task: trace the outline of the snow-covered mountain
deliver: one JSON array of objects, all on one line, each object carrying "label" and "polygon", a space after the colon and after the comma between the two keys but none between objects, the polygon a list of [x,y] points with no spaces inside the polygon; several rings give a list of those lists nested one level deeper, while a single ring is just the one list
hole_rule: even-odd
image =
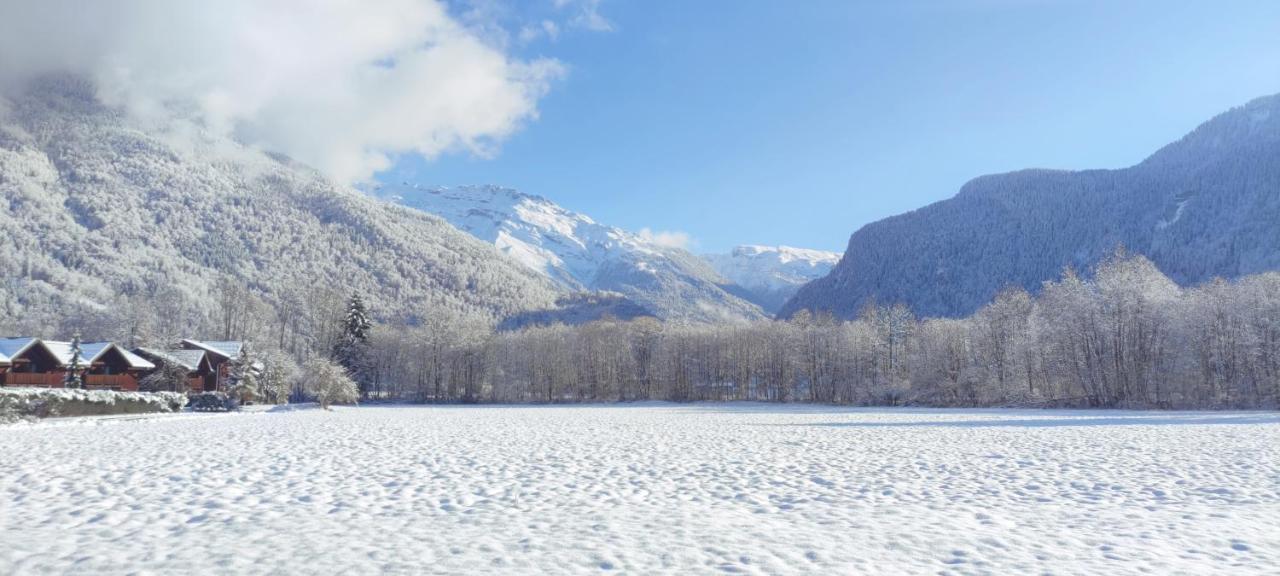
[{"label": "snow-covered mountain", "polygon": [[840,253],[783,246],[744,245],[736,247],[728,254],[708,254],[704,256],[720,274],[743,289],[747,298],[772,315],[804,285],[813,280],[827,275],[840,259]]},{"label": "snow-covered mountain", "polygon": [[807,284],[782,310],[783,317],[802,309],[832,311],[845,317],[855,315],[866,302],[905,303],[924,316],[957,316],[971,313],[1008,285],[1019,285],[1033,292],[1068,266],[1084,272],[1121,245],[1129,251],[1147,256],[1168,276],[1183,285],[1280,269],[1280,95],[1260,98],[1215,117],[1135,166],[1116,170],[1030,170],[979,177],[969,182],[951,199],[864,226],[852,235],[844,257],[829,276]]},{"label": "snow-covered mountain", "polygon": [[199,126],[178,119],[141,125],[123,112],[100,104],[91,84],[67,76],[38,81],[28,92],[0,97],[0,331],[36,335],[68,334],[80,329],[89,337],[114,338],[111,329],[136,329],[141,315],[187,336],[201,333],[227,304],[219,301],[218,284],[233,279],[275,309],[253,314],[253,322],[306,323],[297,311],[329,290],[341,297],[360,289],[379,316],[410,319],[433,313],[455,313],[499,321],[511,315],[554,308],[561,293],[549,281],[439,218],[375,200],[353,189],[335,184],[311,169],[203,132]]},{"label": "snow-covered mountain", "polygon": [[375,196],[441,216],[454,225],[493,245],[506,254],[552,279],[566,290],[616,291],[661,318],[696,321],[726,321],[762,318],[764,314],[758,306],[735,294],[735,288],[705,261],[683,249],[662,245],[641,235],[595,222],[590,217],[566,209],[545,198],[495,186],[447,188],[425,187],[409,184],[386,184],[370,190]]}]

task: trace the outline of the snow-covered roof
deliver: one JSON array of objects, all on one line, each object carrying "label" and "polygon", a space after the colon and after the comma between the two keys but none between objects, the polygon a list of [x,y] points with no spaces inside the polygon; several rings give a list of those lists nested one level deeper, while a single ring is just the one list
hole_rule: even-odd
[{"label": "snow-covered roof", "polygon": [[[71,361],[71,342],[65,341],[42,340],[42,339],[38,342],[45,347],[56,359],[60,366],[68,365]],[[82,362],[88,363],[87,357],[84,353],[82,348]]]},{"label": "snow-covered roof", "polygon": [[229,359],[237,357],[240,355],[243,345],[242,341],[200,341],[189,339],[183,339],[183,343],[200,348],[204,350]]},{"label": "snow-covered roof", "polygon": [[139,348],[135,351],[144,356],[178,365],[191,372],[198,370],[200,365],[204,358],[206,353],[203,349],[169,349],[163,350],[148,348]]},{"label": "snow-covered roof", "polygon": [[[12,358],[21,354],[35,345],[43,346],[56,360],[60,366],[68,366],[72,360],[72,343],[67,341],[46,340],[35,338],[10,338],[0,340],[0,363],[10,363]],[[111,342],[88,342],[81,344],[81,362],[86,367],[99,358],[109,350],[113,348],[119,351],[131,368],[145,370],[155,368],[154,364],[138,356]]]},{"label": "snow-covered roof", "polygon": [[6,338],[0,339],[0,363],[8,364],[16,356],[20,354],[33,344],[39,340],[31,337],[19,337],[17,338]]},{"label": "snow-covered roof", "polygon": [[[154,369],[155,365],[147,360],[136,355],[122,347],[112,342],[81,343],[81,352],[83,360],[86,364],[91,363],[96,361],[110,349],[114,349],[118,351],[132,369],[147,370]],[[71,360],[68,358],[67,363]]]},{"label": "snow-covered roof", "polygon": [[[106,352],[113,345],[109,342],[81,342],[81,361],[86,364],[91,363],[96,360]],[[66,362],[70,362],[69,355]]]}]

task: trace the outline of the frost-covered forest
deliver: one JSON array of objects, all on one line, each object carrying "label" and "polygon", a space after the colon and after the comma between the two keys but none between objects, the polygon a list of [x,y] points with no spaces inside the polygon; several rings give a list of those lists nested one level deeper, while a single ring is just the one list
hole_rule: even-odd
[{"label": "frost-covered forest", "polygon": [[1280,397],[1280,272],[1181,289],[1145,258],[1117,253],[1096,268],[1088,279],[1069,271],[1045,285],[1037,298],[1018,288],[1008,289],[974,315],[961,319],[919,319],[903,305],[868,306],[852,321],[801,314],[789,320],[724,325],[673,325],[644,319],[628,322],[600,321],[577,327],[541,327],[494,334],[478,323],[438,316],[420,326],[384,325],[374,331],[367,383],[372,394],[419,401],[462,402],[557,402],[639,400],[755,400],[884,405],[985,406],[1005,405],[1176,408],[1274,407]]},{"label": "frost-covered forest", "polygon": [[968,316],[1011,283],[1034,292],[1065,265],[1087,270],[1120,244],[1147,256],[1180,285],[1195,285],[1219,276],[1230,279],[1280,268],[1280,123],[1280,95],[1257,99],[1213,118],[1177,142],[1169,144],[1136,166],[1117,170],[1027,170],[979,177],[966,184],[954,198],[863,226],[852,235],[843,259],[829,276],[807,284],[780,312],[785,317],[801,310],[828,311],[845,318],[854,318],[868,301],[905,302],[920,316]]},{"label": "frost-covered forest", "polygon": [[[285,343],[292,348],[327,346],[320,320],[306,314],[330,309],[324,302],[336,293],[339,300],[355,289],[367,293],[380,316],[412,315],[417,310],[445,310],[496,320],[515,313],[552,308],[559,292],[544,278],[435,216],[374,200],[350,188],[336,185],[311,169],[204,132],[198,123],[166,117],[151,124],[99,103],[93,85],[72,77],[56,76],[36,83],[27,93],[0,99],[0,322],[5,334],[55,337],[76,331],[133,344],[142,337],[134,332],[147,321],[152,336],[170,341],[176,335],[211,335],[243,331],[228,324],[247,317],[277,316],[293,325],[286,337],[307,342]],[[256,295],[233,303],[241,312],[228,317],[220,300],[236,296],[220,287],[229,283]]]}]

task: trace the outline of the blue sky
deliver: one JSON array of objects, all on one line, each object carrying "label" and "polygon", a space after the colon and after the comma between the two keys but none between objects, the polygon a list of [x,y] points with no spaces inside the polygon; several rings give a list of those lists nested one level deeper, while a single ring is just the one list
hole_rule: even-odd
[{"label": "blue sky", "polygon": [[[521,58],[554,57],[568,69],[539,104],[539,117],[506,140],[492,158],[456,153],[429,160],[406,156],[380,178],[434,185],[499,184],[541,195],[612,225],[689,233],[698,252],[723,251],[743,242],[842,250],[850,233],[863,224],[950,197],[972,176],[1031,167],[1080,169],[1123,167],[1137,162],[1215,114],[1259,96],[1280,92],[1280,1],[1137,2],[1018,0],[859,2],[848,0],[765,1],[530,0],[518,3],[471,2],[453,5],[456,11],[485,10],[508,34],[508,51]],[[556,34],[530,34],[545,20],[555,24]]]}]

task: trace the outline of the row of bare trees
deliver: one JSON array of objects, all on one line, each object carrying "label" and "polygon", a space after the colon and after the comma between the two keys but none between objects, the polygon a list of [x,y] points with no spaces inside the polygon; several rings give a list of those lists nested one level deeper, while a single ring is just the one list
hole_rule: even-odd
[{"label": "row of bare trees", "polygon": [[959,319],[916,319],[905,306],[867,306],[857,319],[845,321],[802,313],[791,320],[719,325],[675,325],[644,319],[629,322],[601,321],[574,327],[558,325],[495,334],[484,321],[437,316],[417,325],[383,325],[374,330],[370,348],[374,367],[370,395],[423,402],[593,402],[647,400],[748,400],[890,405],[909,403],[945,406],[1035,405],[1186,408],[1271,407],[1280,399],[1280,274],[1264,274],[1182,290],[1144,258],[1119,254],[1098,266],[1088,280],[1068,270],[1059,280],[1046,283],[1037,297],[1019,289],[1006,290],[971,317]]},{"label": "row of bare trees", "polygon": [[[908,403],[947,406],[1042,405],[1114,407],[1273,407],[1280,403],[1280,272],[1180,289],[1145,258],[1118,253],[1085,276],[1068,271],[1033,294],[1010,288],[968,318],[917,318],[903,305],[869,305],[852,321],[802,313],[790,320],[714,325],[679,325],[646,318],[628,322],[600,321],[574,327],[558,325],[495,333],[492,318],[443,309],[430,310],[409,322],[384,322],[374,327],[362,349],[368,357],[343,363],[361,367],[357,376],[366,397],[425,402],[569,402],[655,400],[748,400],[890,405]],[[97,316],[68,316],[60,322],[92,337],[136,345],[169,343],[190,335],[254,342],[256,350],[298,363],[335,354],[342,339],[350,295],[331,287],[301,286],[268,299],[246,285],[225,279],[217,285],[218,308],[201,312],[177,294],[126,297]]]}]

